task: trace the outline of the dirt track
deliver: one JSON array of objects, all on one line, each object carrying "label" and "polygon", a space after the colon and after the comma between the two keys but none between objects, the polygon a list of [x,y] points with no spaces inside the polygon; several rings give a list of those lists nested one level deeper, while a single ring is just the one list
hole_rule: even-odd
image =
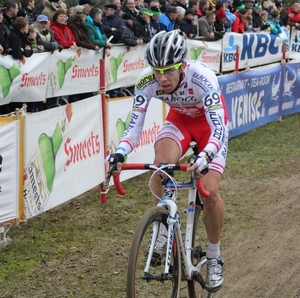
[{"label": "dirt track", "polygon": [[[228,198],[228,203],[232,203],[229,198],[231,193],[238,193],[242,201],[247,203],[251,212],[255,219],[255,225],[251,228],[245,229],[242,233],[238,233],[234,238],[232,243],[225,245],[223,251],[226,258],[226,281],[222,290],[218,293],[217,297],[228,297],[232,298],[239,297],[260,297],[285,298],[300,297],[300,287],[299,276],[300,268],[299,255],[300,239],[299,230],[300,208],[300,169],[298,164],[298,172],[288,177],[281,175],[282,179],[278,179],[267,178],[261,181],[250,183],[246,181],[242,181],[233,183],[228,179],[223,182],[223,188]],[[233,185],[238,186],[238,189],[234,189]]]}]

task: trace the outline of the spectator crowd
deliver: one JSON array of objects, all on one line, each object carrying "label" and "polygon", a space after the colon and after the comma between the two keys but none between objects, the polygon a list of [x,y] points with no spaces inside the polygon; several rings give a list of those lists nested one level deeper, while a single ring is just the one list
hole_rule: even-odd
[{"label": "spectator crowd", "polygon": [[[257,32],[268,31],[274,34],[281,34],[282,26],[300,28],[300,3],[296,2],[290,8],[284,8],[282,2],[277,0],[243,0],[150,0],[111,0],[101,10],[94,0],[77,0],[68,8],[62,0],[45,0],[35,8],[35,0],[21,0],[20,4],[14,0],[6,0],[4,7],[0,7],[0,55],[9,55],[21,61],[31,56],[35,53],[46,51],[52,52],[70,48],[74,49],[81,47],[96,51],[103,49],[106,56],[110,56],[110,49],[114,44],[123,43],[127,46],[137,46],[148,42],[158,32],[163,30],[170,31],[179,28],[187,39],[204,39],[208,41],[222,39],[226,32],[234,32],[242,34],[246,32]],[[85,97],[83,96],[69,97],[69,101],[76,101]],[[37,107],[33,104],[27,108],[31,111],[36,111]],[[112,92],[111,96],[118,96]]]}]

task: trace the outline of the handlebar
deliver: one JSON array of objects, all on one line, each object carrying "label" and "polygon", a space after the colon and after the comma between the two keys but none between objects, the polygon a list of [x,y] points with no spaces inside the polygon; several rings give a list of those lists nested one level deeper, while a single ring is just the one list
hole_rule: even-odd
[{"label": "handlebar", "polygon": [[[159,165],[140,163],[131,163],[133,164],[127,163],[129,164],[123,164],[122,166],[122,170],[155,170],[159,168],[160,167]],[[121,195],[125,195],[127,193],[126,192],[123,188],[120,181],[120,174],[113,176],[114,186],[117,192]],[[168,164],[167,167],[164,167],[163,170],[167,170],[174,171],[178,170],[181,171],[186,171],[189,165],[187,164]],[[203,186],[200,178],[196,178],[196,186],[201,196],[205,197],[209,197],[210,193],[206,190],[205,190]],[[106,202],[106,198],[103,197],[103,198],[102,202]],[[106,193],[101,192],[105,197]]]}]

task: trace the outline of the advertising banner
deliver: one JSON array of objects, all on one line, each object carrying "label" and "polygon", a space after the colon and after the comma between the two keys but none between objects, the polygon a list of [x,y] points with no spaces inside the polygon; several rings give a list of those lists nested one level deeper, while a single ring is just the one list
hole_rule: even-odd
[{"label": "advertising banner", "polygon": [[283,66],[275,66],[267,69],[245,72],[237,74],[219,77],[219,82],[221,90],[226,100],[227,108],[228,109],[230,122],[229,123],[229,137],[233,137],[251,130],[255,128],[270,122],[279,118],[280,113],[282,86],[282,75]]},{"label": "advertising banner", "polygon": [[[163,103],[159,100],[152,98],[149,105],[141,137],[136,147],[128,157],[125,162],[131,163],[136,162],[140,163],[144,162],[151,163],[154,159],[154,144],[159,131],[161,128],[165,118],[164,113]],[[109,100],[109,112],[108,116],[109,122],[109,148],[111,152],[115,152],[117,148],[120,139],[131,118],[131,113],[133,101],[132,97],[115,100]],[[141,171],[124,171],[121,175],[121,179],[124,180],[135,176],[141,173]]]},{"label": "advertising banner", "polygon": [[5,222],[18,217],[18,193],[19,185],[18,181],[19,165],[19,154],[18,150],[19,142],[19,121],[14,121],[6,124],[0,125],[0,140],[1,138],[0,146],[0,223]]},{"label": "advertising banner", "polygon": [[295,62],[297,63],[289,63],[284,66],[284,76],[283,93],[282,110],[282,114],[283,116],[291,114],[298,112],[300,112],[300,91],[299,93],[300,87],[300,62]]},{"label": "advertising banner", "polygon": [[26,138],[25,151],[25,169],[24,190],[25,212],[26,218],[30,218],[71,199],[94,187],[104,181],[104,166],[103,162],[105,149],[103,145],[102,116],[99,95],[91,98],[68,105],[38,113],[31,114],[26,116],[25,127]]},{"label": "advertising banner", "polygon": [[287,49],[289,46],[289,31],[283,28],[283,32],[279,35],[275,35],[267,32],[253,33],[242,34],[234,33],[226,33],[223,38],[223,43],[222,72],[231,71],[235,70],[236,56],[236,52],[238,45],[240,49],[239,58],[239,69],[243,69],[272,63],[281,61],[282,57],[282,47],[283,43],[287,43]]},{"label": "advertising banner", "polygon": [[188,53],[187,58],[193,60],[198,60],[205,63],[212,69],[217,73],[220,73],[220,67],[222,51],[222,40],[215,41],[211,42],[196,40],[187,39],[187,41]]},{"label": "advertising banner", "polygon": [[111,49],[111,55],[105,59],[106,85],[108,90],[116,89],[121,87],[125,87],[134,86],[136,82],[138,76],[142,70],[148,66],[148,65],[145,59],[145,53],[146,45],[142,45],[134,47],[124,46],[116,46],[114,45]]},{"label": "advertising banner", "polygon": [[99,89],[99,82],[100,70],[99,61],[102,56],[102,52],[100,53],[87,49],[79,48],[75,50],[65,48],[62,52],[55,51],[51,56],[51,62],[48,80],[46,98],[57,96],[60,96],[98,91]]},{"label": "advertising banner", "polygon": [[295,27],[292,27],[291,30],[291,36],[289,50],[288,54],[288,58],[299,60],[300,58],[300,30],[296,30]]},{"label": "advertising banner", "polygon": [[6,104],[10,102],[26,102],[43,101],[45,97],[49,65],[50,65],[49,53],[42,53],[40,54],[35,54],[29,58],[27,58],[23,61],[16,60],[9,56],[0,55],[0,105]]}]

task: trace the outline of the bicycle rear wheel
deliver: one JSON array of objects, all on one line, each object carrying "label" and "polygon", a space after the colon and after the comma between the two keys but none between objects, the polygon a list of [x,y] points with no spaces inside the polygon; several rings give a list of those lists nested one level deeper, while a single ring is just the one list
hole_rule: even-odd
[{"label": "bicycle rear wheel", "polygon": [[[192,257],[192,263],[195,265],[201,258],[205,256],[205,253],[200,246],[195,247],[195,245],[200,244],[201,242],[200,232],[198,228],[198,232],[197,229],[200,216],[203,206],[200,206],[200,200],[198,196],[197,201],[197,203],[195,207],[194,222],[193,229],[192,246],[194,250],[191,257]],[[190,280],[186,283],[188,283],[188,290],[189,298],[212,298],[214,294],[214,293],[207,292],[206,290],[202,288],[200,284],[196,281],[194,280]],[[205,279],[206,267],[204,271],[199,273],[203,276],[204,280]]]},{"label": "bicycle rear wheel", "polygon": [[[167,297],[178,298],[179,296],[181,277],[181,261],[180,248],[177,233],[175,233],[172,250],[169,273],[166,280],[159,280],[159,278],[146,278],[144,270],[153,229],[153,223],[158,222],[165,225],[168,230],[167,220],[168,212],[164,208],[155,206],[151,208],[146,212],[138,223],[131,247],[127,271],[127,298],[141,297],[145,297],[149,298],[154,297]],[[164,269],[164,259],[162,262],[158,262],[150,266],[147,276],[158,277],[162,276]]]}]

